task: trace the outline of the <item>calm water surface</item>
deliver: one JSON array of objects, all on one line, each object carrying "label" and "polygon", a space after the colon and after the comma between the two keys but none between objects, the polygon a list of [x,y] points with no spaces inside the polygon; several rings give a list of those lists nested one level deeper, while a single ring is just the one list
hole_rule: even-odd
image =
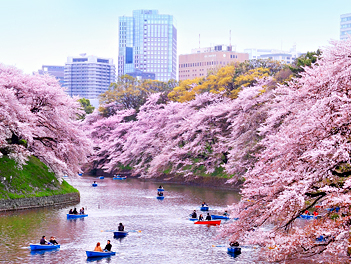
[{"label": "calm water surface", "polygon": [[[81,203],[76,205],[77,209],[83,207],[87,208],[86,212],[89,216],[85,218],[70,220],[66,220],[66,214],[72,206],[27,210],[4,213],[0,216],[0,263],[87,263],[91,261],[98,263],[225,263],[258,263],[253,260],[258,253],[251,249],[243,248],[243,253],[235,258],[226,253],[226,247],[213,247],[213,245],[227,245],[226,240],[216,238],[220,231],[220,227],[209,227],[195,224],[188,220],[188,216],[195,208],[199,213],[199,205],[204,201],[208,202],[210,209],[223,211],[226,206],[239,200],[239,194],[233,191],[190,186],[165,184],[165,198],[162,202],[156,199],[158,183],[144,182],[137,179],[115,180],[108,178],[101,180],[88,177],[81,177],[73,179],[68,177],[67,181],[78,189],[81,195]],[[53,235],[61,245],[61,250],[32,253],[28,247],[30,243],[38,243],[43,234],[48,239]],[[111,239],[112,250],[117,252],[116,256],[93,260],[87,259],[85,250],[93,250],[98,241],[105,247],[107,239]],[[138,230],[142,232],[131,232],[125,239],[114,239],[112,232],[100,232],[104,230],[117,229],[119,221],[124,224],[126,230]],[[93,180],[97,181],[98,187],[91,186]]]}]

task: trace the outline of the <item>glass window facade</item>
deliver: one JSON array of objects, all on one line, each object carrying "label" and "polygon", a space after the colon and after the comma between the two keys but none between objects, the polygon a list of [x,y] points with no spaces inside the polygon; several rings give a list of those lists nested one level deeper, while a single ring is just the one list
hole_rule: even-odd
[{"label": "glass window facade", "polygon": [[133,17],[119,17],[119,47],[118,70],[118,76],[138,71],[154,73],[157,80],[163,81],[167,81],[171,79],[176,79],[177,53],[177,32],[173,16],[167,15],[159,14],[157,10],[133,10]]},{"label": "glass window facade", "polygon": [[112,59],[99,58],[95,56],[86,56],[85,58],[77,57],[79,58],[68,57],[67,62],[64,68],[64,82],[67,89],[67,93],[71,96],[76,96],[83,97],[89,99],[96,99],[102,93],[108,90],[111,83],[116,81],[115,66]]},{"label": "glass window facade", "polygon": [[343,40],[347,39],[351,34],[351,13],[347,14],[345,14],[341,15],[340,28],[340,39]]}]

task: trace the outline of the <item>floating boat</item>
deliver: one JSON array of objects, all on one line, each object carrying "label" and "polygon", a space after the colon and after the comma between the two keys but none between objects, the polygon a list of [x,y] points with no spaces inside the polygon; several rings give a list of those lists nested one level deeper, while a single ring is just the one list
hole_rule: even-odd
[{"label": "floating boat", "polygon": [[221,221],[222,220],[211,220],[209,221],[198,221],[194,222],[194,224],[198,224],[209,225],[220,225]]},{"label": "floating boat", "polygon": [[104,179],[104,176],[100,176],[99,179]]},{"label": "floating boat", "polygon": [[297,218],[308,219],[317,219],[319,216],[310,215],[304,214],[301,215]]},{"label": "floating boat", "polygon": [[114,237],[117,238],[122,238],[127,236],[128,235],[128,231],[114,231],[116,232],[112,232],[114,233]]},{"label": "floating boat", "polygon": [[160,200],[163,200],[164,198],[164,196],[157,196],[156,198]]},{"label": "floating boat", "polygon": [[82,173],[78,173],[79,176],[82,176],[84,174]]},{"label": "floating boat", "polygon": [[241,254],[241,248],[237,247],[228,247],[227,250],[228,253],[233,254]]},{"label": "floating boat", "polygon": [[229,216],[221,215],[211,215],[211,218],[214,219],[221,219],[228,220],[231,218]]},{"label": "floating boat", "polygon": [[99,185],[97,183],[93,183],[92,185],[93,187],[97,187]]},{"label": "floating boat", "polygon": [[60,245],[46,244],[45,245],[39,244],[30,244],[30,249],[33,250],[46,250],[59,249],[60,247]]},{"label": "floating boat", "polygon": [[163,192],[165,190],[162,188],[158,188],[157,191],[159,192]]},{"label": "floating boat", "polygon": [[114,177],[113,180],[124,180],[128,177]]},{"label": "floating boat", "polygon": [[88,258],[97,257],[106,257],[111,256],[116,254],[116,252],[109,251],[105,252],[91,251],[86,251],[86,254]]},{"label": "floating boat", "polygon": [[200,209],[202,211],[208,211],[209,209],[209,207],[207,206],[201,206]]},{"label": "floating boat", "polygon": [[189,218],[190,221],[198,221],[198,219],[196,218]]},{"label": "floating boat", "polygon": [[87,214],[67,214],[67,219],[73,219],[86,217],[89,215]]}]

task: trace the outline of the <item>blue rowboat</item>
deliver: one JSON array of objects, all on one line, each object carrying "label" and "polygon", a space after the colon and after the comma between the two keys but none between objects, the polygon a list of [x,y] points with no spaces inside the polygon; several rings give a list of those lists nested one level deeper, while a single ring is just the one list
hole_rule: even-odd
[{"label": "blue rowboat", "polygon": [[113,180],[124,180],[127,178],[125,177],[114,177]]},{"label": "blue rowboat", "polygon": [[198,221],[198,219],[196,218],[189,218],[190,221]]},{"label": "blue rowboat", "polygon": [[303,214],[301,215],[297,218],[308,219],[317,219],[317,216],[311,215]]},{"label": "blue rowboat", "polygon": [[93,187],[97,187],[99,185],[97,183],[93,183],[92,185]]},{"label": "blue rowboat", "polygon": [[100,176],[99,179],[104,179],[104,176]]},{"label": "blue rowboat", "polygon": [[228,247],[227,250],[228,253],[233,254],[241,254],[241,248],[237,247]]},{"label": "blue rowboat", "polygon": [[165,190],[162,188],[158,188],[157,191],[159,192],[163,192]]},{"label": "blue rowboat", "polygon": [[200,209],[202,211],[208,211],[209,209],[209,207],[207,206],[201,206]]},{"label": "blue rowboat", "polygon": [[82,176],[84,174],[82,173],[78,173],[79,176]]},{"label": "blue rowboat", "polygon": [[114,233],[114,237],[117,238],[122,238],[127,236],[128,235],[128,231],[114,231],[116,232],[112,232]]},{"label": "blue rowboat", "polygon": [[73,219],[86,217],[89,215],[87,214],[67,214],[67,219]]},{"label": "blue rowboat", "polygon": [[59,249],[60,247],[60,245],[44,244],[46,245],[36,244],[31,244],[30,247],[31,250],[48,250]]},{"label": "blue rowboat", "polygon": [[116,252],[109,251],[105,252],[91,251],[86,251],[87,256],[88,258],[97,257],[106,257],[111,256],[116,254]]},{"label": "blue rowboat", "polygon": [[229,216],[221,215],[211,215],[211,218],[214,219],[223,219],[228,220],[231,218]]},{"label": "blue rowboat", "polygon": [[163,200],[164,198],[164,196],[157,196],[156,198],[160,200]]}]

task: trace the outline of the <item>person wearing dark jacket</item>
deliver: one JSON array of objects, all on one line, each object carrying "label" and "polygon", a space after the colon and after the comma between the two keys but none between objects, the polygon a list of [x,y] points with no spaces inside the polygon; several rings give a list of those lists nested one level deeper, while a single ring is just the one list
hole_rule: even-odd
[{"label": "person wearing dark jacket", "polygon": [[197,218],[197,214],[195,209],[191,215],[191,218]]},{"label": "person wearing dark jacket", "polygon": [[104,251],[111,251],[112,245],[110,242],[110,240],[107,240],[107,243],[104,249]]},{"label": "person wearing dark jacket", "polygon": [[208,212],[206,218],[207,221],[211,221],[212,219],[210,215],[209,214]]},{"label": "person wearing dark jacket", "polygon": [[124,227],[122,223],[119,223],[118,230],[119,231],[124,231]]},{"label": "person wearing dark jacket", "polygon": [[43,245],[47,244],[47,242],[44,235],[43,237],[42,235],[41,241],[40,239],[40,244]]},{"label": "person wearing dark jacket", "polygon": [[69,214],[73,214],[73,210],[71,208],[69,211]]},{"label": "person wearing dark jacket", "polygon": [[58,243],[53,236],[52,236],[49,241],[51,244],[55,245],[59,244]]},{"label": "person wearing dark jacket", "polygon": [[200,214],[199,217],[198,221],[199,219],[199,221],[203,221],[204,219],[202,214]]},{"label": "person wearing dark jacket", "polygon": [[72,213],[74,214],[78,214],[78,212],[76,208],[75,207]]}]

